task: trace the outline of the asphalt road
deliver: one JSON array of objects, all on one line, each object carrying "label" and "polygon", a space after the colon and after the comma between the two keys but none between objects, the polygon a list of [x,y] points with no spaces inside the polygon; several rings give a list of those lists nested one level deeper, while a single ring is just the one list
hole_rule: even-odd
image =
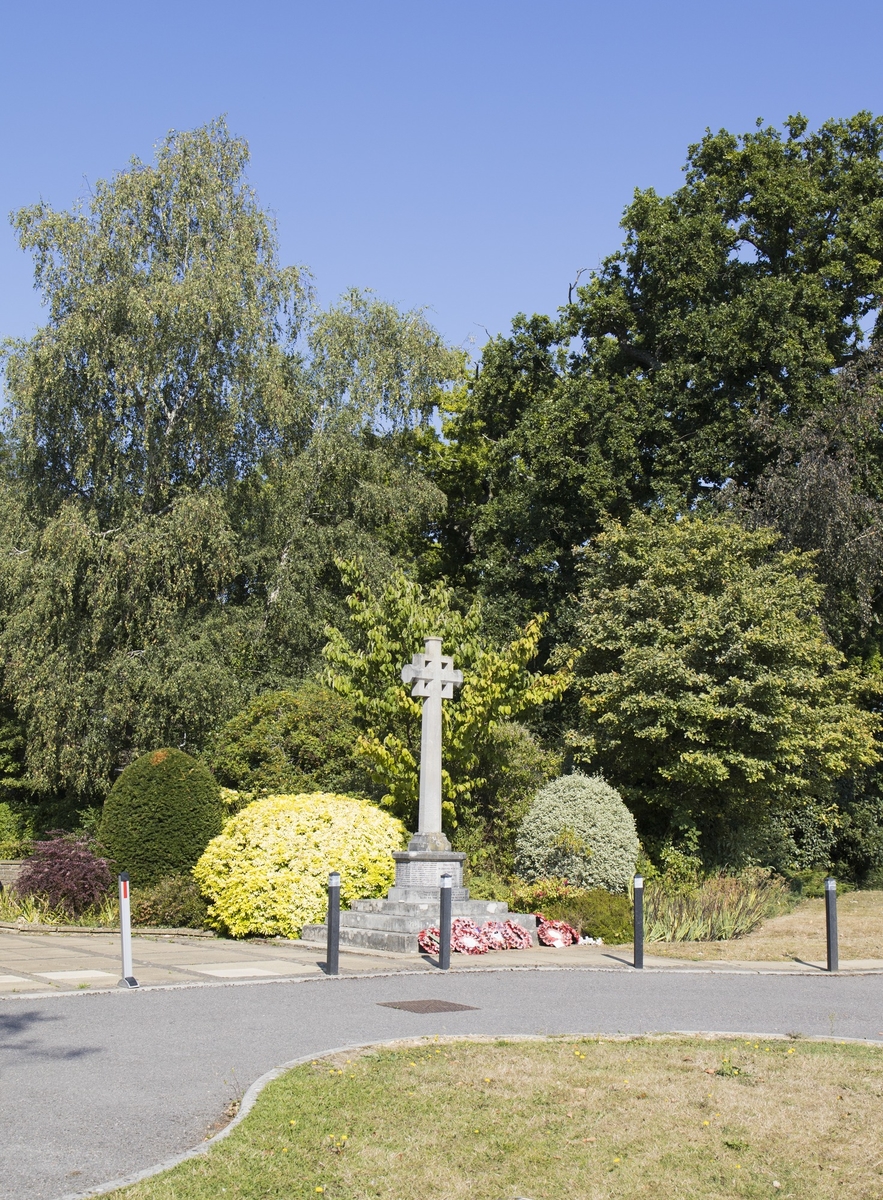
[{"label": "asphalt road", "polygon": [[[820,1035],[883,1040],[883,976],[852,977],[561,970],[554,969],[303,980],[12,999],[0,1002],[0,1196],[5,1200],[58,1200],[143,1169],[200,1143],[229,1102],[266,1071],[286,1061],[341,1046],[425,1034],[643,1033],[682,1030]],[[380,1006],[381,1001],[439,998],[475,1006],[473,1011],[421,1015]]]}]

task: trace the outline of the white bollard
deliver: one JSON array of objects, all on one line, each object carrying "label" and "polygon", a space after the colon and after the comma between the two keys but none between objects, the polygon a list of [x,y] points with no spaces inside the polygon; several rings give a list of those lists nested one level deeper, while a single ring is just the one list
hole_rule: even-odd
[{"label": "white bollard", "polygon": [[129,988],[138,988],[139,984],[133,973],[131,939],[130,889],[129,877],[126,872],[118,875],[121,940],[122,970],[123,976],[118,986]]}]

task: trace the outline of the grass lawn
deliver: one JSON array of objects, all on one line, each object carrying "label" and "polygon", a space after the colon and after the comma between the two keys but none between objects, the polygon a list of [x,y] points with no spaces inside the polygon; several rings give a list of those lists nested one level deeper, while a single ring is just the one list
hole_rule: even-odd
[{"label": "grass lawn", "polygon": [[675,1038],[423,1041],[317,1061],[294,1069],[269,1086],[242,1124],[211,1151],[160,1176],[115,1193],[116,1200],[258,1200],[265,1198],[348,1200],[466,1200],[658,1198],[777,1197],[878,1200],[883,1193],[883,1161],[879,1133],[883,1117],[883,1051],[877,1047],[803,1041],[754,1041]]},{"label": "grass lawn", "polygon": [[[749,935],[728,941],[718,942],[645,943],[645,951],[649,954],[700,960],[726,960],[769,961],[801,959],[812,961],[825,960],[825,899],[803,900],[789,913],[769,919]],[[883,959],[883,890],[855,891],[838,897],[838,926],[840,959]]]}]

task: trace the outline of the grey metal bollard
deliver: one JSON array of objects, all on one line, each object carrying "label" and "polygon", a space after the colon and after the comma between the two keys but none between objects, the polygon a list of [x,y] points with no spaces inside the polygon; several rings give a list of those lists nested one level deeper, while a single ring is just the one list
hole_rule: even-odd
[{"label": "grey metal bollard", "polygon": [[636,969],[643,969],[644,963],[644,920],[643,916],[644,880],[642,876],[636,875],[633,882],[634,941],[633,958],[633,964]]},{"label": "grey metal bollard", "polygon": [[837,905],[836,880],[832,877],[826,877],[825,883],[826,927],[827,957],[827,968],[829,972],[839,970],[839,956],[837,922]]},{"label": "grey metal bollard", "polygon": [[326,972],[326,975],[339,975],[340,909],[340,874],[336,872],[329,873],[328,888]]},{"label": "grey metal bollard", "polygon": [[121,941],[122,976],[118,986],[129,988],[138,988],[139,984],[133,973],[131,938],[130,887],[129,874],[124,872],[118,875]]},{"label": "grey metal bollard", "polygon": [[439,952],[438,966],[442,970],[448,970],[450,966],[452,926],[452,878],[450,874],[442,874],[440,882]]}]

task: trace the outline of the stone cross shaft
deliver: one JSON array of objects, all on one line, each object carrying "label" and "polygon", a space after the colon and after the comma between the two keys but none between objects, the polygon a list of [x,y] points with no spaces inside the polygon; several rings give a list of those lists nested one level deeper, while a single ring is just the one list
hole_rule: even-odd
[{"label": "stone cross shaft", "polygon": [[463,684],[463,672],[453,669],[453,659],[442,655],[442,638],[425,638],[425,651],[414,655],[412,663],[402,667],[401,677],[404,683],[413,683],[411,695],[423,699],[419,796],[418,834],[440,833],[442,828],[442,700],[453,698],[454,688]]}]

